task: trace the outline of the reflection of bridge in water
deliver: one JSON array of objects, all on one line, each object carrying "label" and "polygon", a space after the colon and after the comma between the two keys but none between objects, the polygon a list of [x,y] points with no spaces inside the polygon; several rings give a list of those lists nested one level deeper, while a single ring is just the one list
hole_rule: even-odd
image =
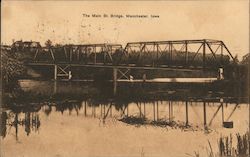
[{"label": "reflection of bridge in water", "polygon": [[[103,124],[106,124],[106,121],[113,119],[119,120],[123,119],[123,122],[136,125],[136,122],[126,122],[126,118],[131,117],[137,120],[146,119],[154,124],[157,124],[157,122],[169,124],[173,123],[182,124],[184,128],[192,126],[202,128],[206,130],[221,127],[231,128],[234,127],[233,121],[231,119],[236,110],[240,108],[240,104],[236,103],[223,102],[223,99],[215,99],[211,100],[205,99],[204,100],[172,101],[161,101],[143,102],[121,103],[117,102],[103,103],[90,100],[81,102],[72,101],[43,103],[35,105],[34,111],[32,111],[32,107],[29,106],[20,108],[12,111],[11,109],[1,113],[1,123],[3,127],[1,129],[1,136],[5,137],[9,130],[13,127],[15,128],[16,138],[18,141],[18,129],[24,127],[27,137],[32,131],[36,132],[39,130],[41,123],[41,112],[48,116],[54,112],[60,112],[64,115],[67,110],[69,115],[73,116],[89,118],[95,118],[100,119]],[[24,109],[26,108],[31,108],[28,110]]]},{"label": "reflection of bridge in water", "polygon": [[[228,127],[226,122],[228,122],[239,105],[238,103],[234,103],[234,107],[230,113],[225,117],[224,108],[228,106],[228,103],[224,103],[221,98],[221,102],[198,101],[155,101],[148,103],[143,102],[132,103],[125,105],[121,106],[117,111],[119,112],[114,113],[112,112],[116,106],[112,103],[105,105],[106,104],[101,104],[97,106],[93,105],[89,105],[85,101],[83,105],[84,107],[84,111],[83,115],[87,117],[91,116],[92,117],[96,117],[102,119],[104,123],[108,117],[123,118],[132,116],[136,116],[139,118],[145,118],[150,119],[154,122],[155,121],[163,121],[161,120],[167,121],[170,123],[175,120],[175,113],[174,108],[176,105],[180,106],[185,106],[185,118],[179,120],[185,122],[185,125],[188,126],[190,121],[189,120],[189,115],[190,109],[194,109],[194,106],[198,105],[203,104],[203,113],[202,111],[203,119],[203,124],[205,128],[211,126],[218,113],[221,112],[221,123],[223,127]],[[217,109],[209,119],[207,117],[207,108],[215,107]]]}]

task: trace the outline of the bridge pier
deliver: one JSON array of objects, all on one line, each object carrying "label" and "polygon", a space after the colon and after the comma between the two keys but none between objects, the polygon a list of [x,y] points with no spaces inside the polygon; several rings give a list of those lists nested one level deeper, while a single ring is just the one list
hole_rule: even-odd
[{"label": "bridge pier", "polygon": [[[113,92],[115,96],[117,92],[117,88],[118,80],[121,79],[128,79],[129,81],[130,77],[128,76],[127,75],[129,74],[130,70],[129,68],[126,68],[113,67]],[[125,72],[124,70],[125,69]]]},{"label": "bridge pier", "polygon": [[54,79],[55,81],[63,77],[69,80],[71,80],[72,76],[71,67],[70,65],[64,65],[56,64],[51,65],[54,66]]}]

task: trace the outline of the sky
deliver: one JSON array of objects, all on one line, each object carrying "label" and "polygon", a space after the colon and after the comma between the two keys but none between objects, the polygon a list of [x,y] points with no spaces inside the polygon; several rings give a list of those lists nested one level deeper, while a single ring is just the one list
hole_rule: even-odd
[{"label": "sky", "polygon": [[[249,0],[195,1],[173,1],[169,0],[167,1],[74,1],[3,1],[1,4],[1,42],[4,44],[10,44],[15,40],[29,40],[38,41],[43,45],[48,38],[54,43],[66,44],[70,43],[74,44],[105,43],[117,43],[125,45],[127,42],[140,41],[158,41],[177,40],[200,39],[215,39],[224,41],[224,42],[235,57],[236,53],[240,58],[249,52]],[[126,18],[126,15],[147,15],[149,18]],[[125,16],[122,18],[110,18],[111,14]],[[92,14],[99,14],[103,17],[92,17]],[[159,18],[151,18],[151,15],[159,16]],[[110,17],[104,18],[102,14],[106,14]],[[82,14],[87,14],[91,17],[87,17]]]}]

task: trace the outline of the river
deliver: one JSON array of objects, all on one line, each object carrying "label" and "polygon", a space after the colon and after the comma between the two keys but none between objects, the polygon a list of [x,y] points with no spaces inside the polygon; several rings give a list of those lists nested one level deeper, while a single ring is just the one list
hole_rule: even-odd
[{"label": "river", "polygon": [[[82,82],[62,82],[46,81],[22,80],[19,82],[22,90],[25,94],[17,100],[10,100],[3,106],[1,114],[1,120],[2,124],[1,135],[2,156],[7,157],[34,157],[32,156],[40,157],[78,157],[89,156],[93,157],[106,156],[133,156],[137,157],[148,156],[173,156],[177,157],[190,156],[195,156],[195,152],[202,156],[208,156],[209,152],[218,153],[218,141],[220,137],[225,136],[234,135],[237,133],[244,134],[248,129],[249,111],[249,107],[244,99],[228,95],[223,91],[204,90],[198,85],[194,88],[180,88],[161,85],[139,85],[135,84],[131,85],[126,84],[122,87],[118,87],[118,97],[111,94],[112,89],[107,85]],[[236,142],[236,136],[232,138]]]}]

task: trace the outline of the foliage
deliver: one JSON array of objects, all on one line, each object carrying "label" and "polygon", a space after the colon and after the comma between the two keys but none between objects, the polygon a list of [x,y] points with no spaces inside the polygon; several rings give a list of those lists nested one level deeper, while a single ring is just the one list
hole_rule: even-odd
[{"label": "foliage", "polygon": [[2,81],[4,88],[9,88],[15,84],[16,84],[18,77],[22,76],[25,72],[25,68],[22,62],[22,61],[19,60],[16,54],[8,51],[1,51],[1,72]]}]

